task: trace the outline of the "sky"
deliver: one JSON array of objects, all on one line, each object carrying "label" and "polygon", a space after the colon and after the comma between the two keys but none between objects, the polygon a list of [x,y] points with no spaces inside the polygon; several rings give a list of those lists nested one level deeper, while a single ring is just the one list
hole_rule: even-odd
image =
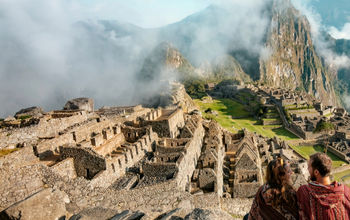
[{"label": "sky", "polygon": [[[213,3],[222,2],[225,0],[140,0],[80,0],[72,1],[66,0],[71,3],[73,11],[80,15],[83,13],[85,18],[96,19],[117,20],[134,24],[146,28],[151,28],[163,26],[181,20],[185,17],[201,10]],[[316,12],[321,15],[322,23],[326,26],[341,29],[346,23],[350,22],[350,4],[349,0],[303,0],[303,2],[307,2],[312,8]],[[239,0],[230,0],[233,2]]]},{"label": "sky", "polygon": [[79,12],[76,14],[81,14],[82,10],[85,17],[89,19],[116,20],[123,22],[131,23],[144,28],[152,28],[159,27],[182,20],[184,18],[194,13],[202,10],[211,4],[214,0],[135,0],[78,0],[72,3],[72,10]]}]

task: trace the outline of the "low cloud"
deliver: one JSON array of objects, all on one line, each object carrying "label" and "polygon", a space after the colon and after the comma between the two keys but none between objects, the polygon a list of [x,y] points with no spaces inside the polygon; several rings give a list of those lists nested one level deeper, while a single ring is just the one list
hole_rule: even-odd
[{"label": "low cloud", "polygon": [[350,23],[346,23],[341,30],[339,30],[335,27],[331,27],[329,28],[329,32],[333,38],[338,39],[345,39],[350,40]]},{"label": "low cloud", "polygon": [[[320,15],[312,8],[310,4],[310,0],[291,0],[296,8],[301,11],[302,14],[306,16],[311,26],[311,30],[314,43],[316,47],[317,52],[324,58],[327,64],[331,66],[339,69],[344,68],[350,68],[350,58],[345,55],[339,55],[335,53],[330,42],[327,40],[325,34],[327,34],[327,28],[322,25],[322,19]],[[333,31],[337,28],[332,27],[329,32],[334,38],[333,34],[337,32]],[[344,26],[343,31],[347,31],[348,26]],[[349,28],[350,31],[350,25]]]},{"label": "low cloud", "polygon": [[[195,25],[188,28],[185,23],[174,35],[180,34],[181,31],[187,32],[182,39],[168,38],[158,34],[159,29],[144,29],[128,24],[121,24],[115,21],[107,22],[92,20],[86,20],[86,6],[69,0],[30,0],[26,1],[16,0],[6,1],[1,1],[0,8],[0,117],[5,117],[12,114],[19,109],[31,106],[42,106],[45,110],[60,109],[68,99],[79,97],[90,97],[94,99],[98,108],[104,105],[127,105],[136,104],[144,98],[163,89],[161,83],[152,82],[152,86],[134,83],[138,73],[142,67],[144,59],[155,46],[165,40],[177,40],[179,48],[186,43],[187,37],[192,37],[192,42],[184,53],[188,55],[192,60],[198,61],[226,53],[231,50],[245,50],[258,56],[262,53],[264,46],[262,42],[269,19],[264,10],[270,1],[251,0],[243,1],[222,1],[217,5],[225,4],[227,14],[223,15],[219,11],[216,18],[216,25],[212,25],[213,19],[199,20],[199,28]],[[207,22],[206,26],[201,24]],[[155,18],[159,19],[156,13]]]}]

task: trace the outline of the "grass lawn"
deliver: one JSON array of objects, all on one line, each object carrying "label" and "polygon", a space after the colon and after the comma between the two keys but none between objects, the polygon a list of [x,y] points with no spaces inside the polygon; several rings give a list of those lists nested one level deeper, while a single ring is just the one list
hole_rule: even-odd
[{"label": "grass lawn", "polygon": [[279,118],[279,114],[274,112],[271,112],[263,114],[267,117]]},{"label": "grass lawn", "polygon": [[[309,156],[317,152],[324,152],[324,148],[318,145],[314,146],[291,146],[292,148],[306,158],[309,159]],[[338,157],[332,153],[331,152],[327,152],[327,155],[332,159],[333,163],[334,164],[332,164],[334,168],[339,167],[346,163]]]},{"label": "grass lawn", "polygon": [[[245,128],[251,132],[255,132],[264,136],[273,138],[272,137],[276,136],[284,140],[293,140],[300,139],[280,126],[278,129],[274,126],[269,127],[258,124],[258,121],[253,118],[243,105],[232,100],[228,99],[220,99],[218,100],[214,100],[210,103],[204,103],[199,100],[194,100],[199,107],[204,117],[208,117],[213,119],[219,123],[223,127],[228,130],[232,132],[236,132]],[[218,115],[216,116],[209,114],[204,113],[209,108],[218,113]],[[241,118],[239,119],[231,119],[230,116],[234,118]],[[267,129],[264,127],[268,127]]]},{"label": "grass lawn", "polygon": [[350,170],[345,170],[345,171],[333,174],[335,180],[340,181],[341,181],[341,178],[347,176],[347,177],[342,180],[345,181],[350,179]]}]

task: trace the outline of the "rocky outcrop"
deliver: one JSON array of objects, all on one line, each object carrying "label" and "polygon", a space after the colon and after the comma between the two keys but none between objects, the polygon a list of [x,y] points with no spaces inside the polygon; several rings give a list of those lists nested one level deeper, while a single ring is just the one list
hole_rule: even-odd
[{"label": "rocky outcrop", "polygon": [[143,106],[156,108],[157,107],[162,107],[181,106],[185,113],[186,112],[190,112],[196,109],[198,109],[197,108],[194,102],[191,98],[187,93],[183,84],[175,82],[171,82],[168,86],[170,88],[162,93],[155,95],[152,97],[144,100],[142,104]]},{"label": "rocky outcrop", "polygon": [[338,105],[331,78],[333,77],[325,66],[322,60],[317,54],[312,39],[310,25],[306,17],[300,14],[292,5],[289,0],[275,0],[272,9],[272,18],[270,28],[267,37],[267,47],[271,53],[268,58],[262,57],[260,61],[260,67],[261,81],[268,85],[296,90],[301,90],[313,95],[327,105]]},{"label": "rocky outcrop", "polygon": [[41,117],[44,113],[43,109],[40,107],[30,107],[28,108],[22,109],[15,114],[15,118],[18,118],[16,119],[23,117],[31,116],[32,117]]},{"label": "rocky outcrop", "polygon": [[145,60],[142,68],[139,75],[141,80],[150,81],[156,80],[173,79],[178,79],[182,80],[194,73],[194,69],[187,59],[174,47],[170,43],[163,42],[157,46]]},{"label": "rocky outcrop", "polygon": [[89,98],[78,98],[70,100],[65,104],[64,109],[65,110],[84,110],[89,112],[93,112],[94,110],[94,103],[93,99]]}]

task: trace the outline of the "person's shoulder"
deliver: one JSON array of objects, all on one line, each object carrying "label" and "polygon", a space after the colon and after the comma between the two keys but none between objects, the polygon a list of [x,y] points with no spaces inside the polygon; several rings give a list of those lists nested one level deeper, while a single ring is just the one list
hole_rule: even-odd
[{"label": "person's shoulder", "polygon": [[344,191],[346,195],[350,196],[350,187],[349,187],[346,185],[344,185]]},{"label": "person's shoulder", "polygon": [[308,192],[308,188],[309,188],[308,184],[304,185],[303,185],[298,188],[297,192],[298,196],[299,194],[303,194]]}]

